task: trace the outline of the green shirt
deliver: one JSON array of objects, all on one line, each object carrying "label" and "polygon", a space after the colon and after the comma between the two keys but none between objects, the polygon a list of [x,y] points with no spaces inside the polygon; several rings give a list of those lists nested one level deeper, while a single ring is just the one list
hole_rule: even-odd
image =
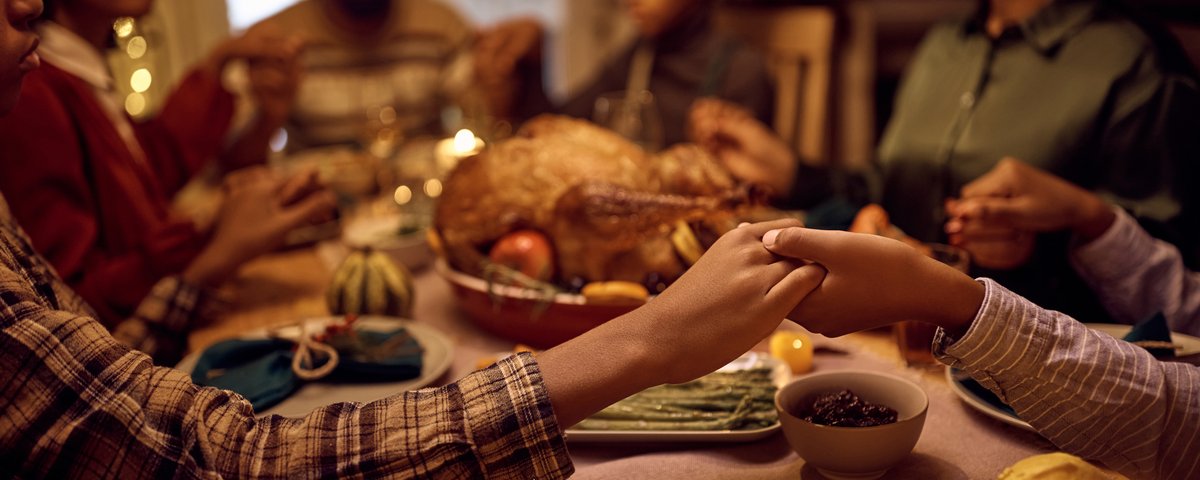
[{"label": "green shirt", "polygon": [[[1170,136],[1183,125],[1195,130],[1198,113],[1194,108],[1180,109],[1180,90],[1194,91],[1188,78],[1165,73],[1156,45],[1139,26],[1097,2],[1060,0],[993,40],[982,28],[982,15],[970,21],[936,26],[927,36],[907,72],[896,100],[895,111],[879,147],[883,204],[899,228],[924,241],[943,241],[943,199],[957,196],[962,186],[988,172],[1002,157],[1011,156],[1104,195],[1145,221],[1165,224],[1178,219],[1188,205],[1181,188],[1184,165],[1200,158],[1180,159],[1196,135],[1179,140]],[[994,273],[1005,285],[1050,308],[1061,307],[1068,286],[1054,272],[1067,273],[1064,240],[1043,239],[1031,266],[1019,272]]]}]

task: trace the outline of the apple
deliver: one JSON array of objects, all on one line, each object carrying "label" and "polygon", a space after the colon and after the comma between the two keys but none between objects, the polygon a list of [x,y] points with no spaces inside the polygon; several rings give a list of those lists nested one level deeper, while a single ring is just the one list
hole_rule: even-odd
[{"label": "apple", "polygon": [[502,236],[494,245],[490,251],[489,256],[492,262],[509,267],[537,280],[547,282],[554,276],[555,266],[554,254],[550,242],[544,234],[534,230],[518,230]]}]

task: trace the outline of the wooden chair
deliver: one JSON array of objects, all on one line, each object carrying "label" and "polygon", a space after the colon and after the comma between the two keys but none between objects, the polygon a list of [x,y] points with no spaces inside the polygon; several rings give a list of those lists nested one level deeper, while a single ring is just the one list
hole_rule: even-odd
[{"label": "wooden chair", "polygon": [[823,162],[829,159],[831,82],[833,78],[834,46],[836,15],[831,8],[822,6],[766,7],[726,6],[719,9],[716,15],[717,26],[765,52],[769,68],[776,80],[776,100],[773,127],[782,138],[791,144],[805,161]]}]

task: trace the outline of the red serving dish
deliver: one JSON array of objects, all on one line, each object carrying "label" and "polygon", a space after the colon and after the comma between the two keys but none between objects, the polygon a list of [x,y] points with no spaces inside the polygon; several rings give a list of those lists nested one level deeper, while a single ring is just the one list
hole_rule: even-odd
[{"label": "red serving dish", "polygon": [[461,308],[481,328],[500,337],[541,349],[552,347],[577,336],[605,322],[639,307],[643,303],[611,304],[589,304],[582,295],[559,293],[550,298],[535,290],[505,285],[493,284],[489,293],[488,281],[453,269],[444,260],[439,259],[435,266],[437,272],[449,282]]}]

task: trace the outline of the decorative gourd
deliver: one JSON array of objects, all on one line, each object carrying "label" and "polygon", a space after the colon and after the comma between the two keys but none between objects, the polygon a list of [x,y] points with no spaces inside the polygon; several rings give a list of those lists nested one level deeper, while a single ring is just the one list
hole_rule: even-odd
[{"label": "decorative gourd", "polygon": [[367,249],[352,251],[334,273],[333,280],[327,292],[328,309],[335,315],[356,314],[384,315],[407,318],[411,318],[414,301],[414,291],[411,274],[404,266],[395,264],[383,253]]}]

